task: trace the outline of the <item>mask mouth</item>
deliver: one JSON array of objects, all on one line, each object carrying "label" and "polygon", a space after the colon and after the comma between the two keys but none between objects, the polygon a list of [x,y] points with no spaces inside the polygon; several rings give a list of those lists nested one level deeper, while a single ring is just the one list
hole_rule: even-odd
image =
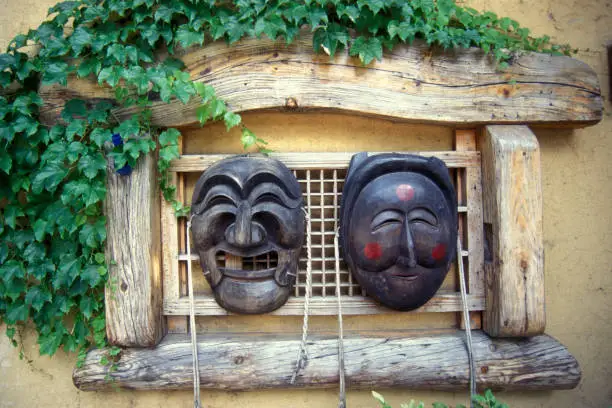
[{"label": "mask mouth", "polygon": [[260,253],[253,256],[244,257],[238,254],[227,251],[219,250],[215,254],[216,266],[222,275],[239,280],[262,280],[274,278],[275,273],[278,266],[278,253],[273,250]]},{"label": "mask mouth", "polygon": [[408,258],[404,257],[399,257],[396,263],[398,267],[394,268],[391,274],[393,276],[406,281],[413,281],[419,278],[421,274],[415,266],[408,266],[413,263],[411,263]]},{"label": "mask mouth", "polygon": [[399,278],[406,281],[413,281],[417,279],[418,279],[419,275],[417,274],[403,273],[399,272],[396,272],[392,273],[392,276]]}]

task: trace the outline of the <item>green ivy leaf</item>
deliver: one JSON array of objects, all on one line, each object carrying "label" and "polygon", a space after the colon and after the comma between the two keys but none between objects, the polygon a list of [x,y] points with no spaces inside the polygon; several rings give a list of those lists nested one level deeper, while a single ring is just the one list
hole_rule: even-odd
[{"label": "green ivy leaf", "polygon": [[367,65],[375,59],[380,60],[382,59],[382,44],[380,40],[376,37],[371,37],[367,38],[360,35],[353,43],[350,50],[350,55],[353,56],[358,55],[363,65]]},{"label": "green ivy leaf", "polygon": [[25,274],[25,269],[22,263],[16,260],[10,260],[3,264],[0,268],[0,276],[3,282],[7,283],[11,281],[16,278],[20,279],[24,278]]},{"label": "green ivy leaf", "polygon": [[84,101],[79,99],[70,99],[65,105],[61,115],[62,119],[66,121],[66,122],[70,122],[73,118],[78,117],[85,117],[87,114],[87,107]]},{"label": "green ivy leaf", "polygon": [[417,28],[413,25],[406,21],[400,22],[394,20],[390,21],[387,27],[388,32],[391,39],[398,37],[404,42],[411,43],[414,39],[417,32]]},{"label": "green ivy leaf", "polygon": [[138,135],[140,132],[140,123],[136,117],[132,117],[132,118],[125,120],[117,127],[113,131],[113,133],[117,133],[121,135],[121,137],[125,140]]},{"label": "green ivy leaf", "polygon": [[187,26],[181,26],[176,32],[175,42],[176,40],[182,47],[187,48],[195,44],[201,45],[204,41],[204,32],[198,32],[193,30]]},{"label": "green ivy leaf", "polygon": [[65,86],[67,85],[68,64],[64,62],[52,62],[45,67],[41,81],[43,85],[51,85],[55,83]]},{"label": "green ivy leaf", "polygon": [[101,147],[107,142],[111,141],[112,134],[110,130],[109,129],[99,128],[95,128],[91,133],[89,137],[90,137],[91,142],[92,140],[96,146]]},{"label": "green ivy leaf", "polygon": [[358,0],[357,3],[358,7],[361,9],[366,6],[371,10],[373,14],[378,14],[385,6],[385,1],[383,0]]},{"label": "green ivy leaf", "polygon": [[224,115],[224,120],[226,127],[227,131],[228,131],[232,128],[239,125],[240,124],[242,120],[241,116],[233,112],[229,111],[227,111]]},{"label": "green ivy leaf", "polygon": [[54,289],[69,288],[76,278],[80,271],[81,267],[81,263],[79,258],[72,255],[64,255],[61,259],[58,269],[55,275],[52,280],[52,285]]},{"label": "green ivy leaf", "polygon": [[40,242],[42,242],[45,236],[49,224],[47,220],[41,219],[39,219],[34,223],[33,228],[36,240]]},{"label": "green ivy leaf", "polygon": [[87,319],[90,319],[95,309],[95,304],[92,298],[86,296],[81,299],[79,306],[80,310]]},{"label": "green ivy leaf", "polygon": [[121,77],[121,68],[116,66],[112,66],[110,67],[106,67],[101,70],[98,76],[98,80],[99,84],[107,82],[109,86],[113,87],[113,88],[117,86]]},{"label": "green ivy leaf", "polygon": [[181,136],[180,132],[177,129],[171,128],[163,132],[159,135],[159,143],[161,146],[176,145],[178,142],[180,136]]},{"label": "green ivy leaf", "polygon": [[89,179],[93,179],[97,176],[99,172],[105,175],[106,167],[106,161],[102,154],[98,152],[92,154],[86,155],[81,158],[78,163],[78,167],[79,171]]},{"label": "green ivy leaf", "polygon": [[80,278],[88,287],[93,288],[97,287],[104,279],[105,271],[105,267],[101,265],[88,265],[81,271]]},{"label": "green ivy leaf", "polygon": [[174,10],[165,5],[161,5],[156,11],[154,16],[156,21],[160,20],[169,23],[171,22],[173,13],[174,13]]},{"label": "green ivy leaf", "polygon": [[81,119],[77,119],[75,120],[71,120],[68,125],[66,129],[65,135],[68,140],[70,140],[75,136],[84,136],[87,126],[86,121]]},{"label": "green ivy leaf", "polygon": [[348,46],[349,35],[347,30],[342,26],[336,23],[332,23],[328,25],[326,29],[320,28],[315,31],[313,38],[313,48],[317,51],[322,48],[325,53],[331,56],[334,56],[339,46]]},{"label": "green ivy leaf", "polygon": [[68,173],[68,169],[58,163],[49,163],[36,173],[32,182],[32,191],[36,194],[40,194],[43,190],[43,189],[53,193]]},{"label": "green ivy leaf", "polygon": [[256,143],[257,138],[256,138],[255,134],[248,129],[247,128],[243,128],[242,132],[241,141],[243,145],[243,148],[246,149],[252,146]]},{"label": "green ivy leaf", "polygon": [[192,96],[196,93],[192,84],[189,80],[177,80],[174,84],[174,93],[179,100],[184,104],[187,104]]},{"label": "green ivy leaf", "polygon": [[69,41],[74,51],[77,56],[81,54],[84,49],[91,44],[92,38],[91,33],[85,28],[79,25],[74,31],[72,35],[70,36]]},{"label": "green ivy leaf", "polygon": [[38,338],[39,349],[40,355],[46,355],[53,356],[59,347],[61,345],[64,333],[55,331],[51,331],[50,333],[46,334],[40,334]]},{"label": "green ivy leaf", "polygon": [[159,155],[160,159],[169,162],[172,160],[177,159],[179,156],[178,146],[174,145],[170,145],[164,147],[159,150]]},{"label": "green ivy leaf", "polygon": [[28,317],[28,307],[23,303],[18,301],[7,305],[6,312],[4,319],[8,324],[14,324],[18,322],[25,322]]},{"label": "green ivy leaf", "polygon": [[34,310],[38,312],[41,310],[45,303],[51,303],[52,295],[44,286],[38,285],[29,288],[26,293],[25,300],[25,304],[31,306]]},{"label": "green ivy leaf", "polygon": [[12,167],[12,159],[8,151],[4,150],[0,150],[0,168],[4,173],[9,174]]}]

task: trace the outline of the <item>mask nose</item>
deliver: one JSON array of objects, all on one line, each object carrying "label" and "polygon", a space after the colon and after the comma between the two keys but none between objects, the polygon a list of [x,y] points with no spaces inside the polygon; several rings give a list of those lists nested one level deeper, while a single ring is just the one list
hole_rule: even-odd
[{"label": "mask nose", "polygon": [[228,227],[225,233],[226,241],[230,244],[239,247],[251,247],[261,244],[265,238],[265,233],[262,227],[258,224],[252,222],[252,210],[250,206],[247,202],[242,202],[238,208],[235,222]]},{"label": "mask nose", "polygon": [[406,216],[404,221],[403,234],[402,244],[400,250],[402,255],[408,259],[408,267],[413,268],[417,266],[417,261],[415,247],[413,238],[411,232],[408,217]]}]

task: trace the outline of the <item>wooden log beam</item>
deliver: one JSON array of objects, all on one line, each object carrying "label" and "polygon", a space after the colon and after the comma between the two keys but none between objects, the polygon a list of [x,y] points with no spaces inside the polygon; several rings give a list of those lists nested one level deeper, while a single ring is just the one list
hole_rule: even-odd
[{"label": "wooden log beam", "polygon": [[484,330],[493,337],[518,336],[530,336],[543,333],[545,328],[544,275],[542,219],[542,197],[539,144],[534,134],[525,126],[487,126],[479,140],[482,155],[483,191],[483,218],[489,253],[485,263],[486,297],[486,309],[484,315]]},{"label": "wooden log beam", "polygon": [[105,293],[107,338],[111,344],[128,347],[148,347],[156,345],[161,339],[164,333],[162,309],[161,255],[160,242],[160,194],[158,186],[155,155],[146,155],[140,159],[130,176],[120,176],[110,164],[107,179],[107,197],[105,203],[105,210],[107,221],[107,243],[106,254],[109,267],[109,283],[106,287]]},{"label": "wooden log beam", "polygon": [[[265,337],[243,336],[232,334],[232,336],[200,336],[198,343],[201,387],[205,388],[235,390],[305,387],[336,387],[338,380],[337,338],[310,338],[307,346],[309,360],[298,376],[295,385],[290,384],[295,364],[295,354],[300,342],[299,338],[281,339],[276,336]],[[367,338],[361,337],[345,338],[344,343],[347,384],[351,389],[398,387],[433,390],[456,390],[467,389],[469,379],[467,354],[463,334],[456,333],[445,335],[407,338],[373,337]],[[581,371],[577,362],[564,346],[548,335],[522,339],[492,339],[480,331],[473,331],[473,343],[479,388],[514,390],[568,389],[577,386],[581,376]],[[189,335],[168,335],[158,346],[151,350],[128,349],[121,352],[112,372],[99,361],[106,350],[94,350],[89,352],[82,367],[73,372],[73,382],[79,389],[91,391],[119,387],[131,389],[188,389],[192,387],[192,362]]]},{"label": "wooden log beam", "polygon": [[[595,124],[602,119],[603,102],[596,73],[583,62],[564,56],[527,53],[518,56],[509,68],[499,72],[495,63],[479,49],[440,51],[417,41],[410,46],[398,46],[391,52],[386,52],[382,60],[364,67],[345,51],[333,58],[313,52],[311,33],[304,32],[291,46],[265,39],[247,39],[230,46],[222,42],[215,42],[199,48],[190,48],[179,55],[193,80],[211,84],[234,112],[242,112],[263,109],[319,109],[348,111],[352,113],[447,125],[504,124],[532,124],[580,127]],[[75,97],[91,100],[114,99],[111,90],[92,81],[70,78],[67,89],[59,86],[42,87],[41,92],[46,105],[41,109],[43,119],[47,124],[56,121],[65,102]],[[154,124],[166,127],[196,124],[197,100],[185,105],[175,100],[168,105],[157,98],[152,107]],[[135,108],[116,110],[116,115],[123,119],[135,112]]]}]

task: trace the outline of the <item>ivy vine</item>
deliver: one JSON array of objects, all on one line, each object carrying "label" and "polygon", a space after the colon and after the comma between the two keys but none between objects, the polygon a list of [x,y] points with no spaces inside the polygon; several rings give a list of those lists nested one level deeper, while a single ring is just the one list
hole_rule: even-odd
[{"label": "ivy vine", "polygon": [[[265,143],[244,126],[239,115],[230,111],[210,85],[191,81],[181,61],[173,57],[177,50],[222,39],[231,44],[245,37],[282,38],[290,44],[305,25],[313,32],[313,48],[331,56],[345,48],[365,65],[382,58],[383,50],[421,38],[431,45],[445,48],[478,46],[490,54],[502,68],[512,63],[513,52],[522,51],[568,53],[570,48],[551,44],[548,37],[534,38],[514,20],[456,5],[453,0],[297,0],[87,0],[62,2],[49,9],[49,18],[36,29],[15,37],[0,58],[0,290],[0,321],[7,324],[6,334],[16,345],[16,327],[31,320],[36,328],[41,354],[53,355],[59,348],[82,353],[92,345],[105,346],[104,287],[108,280],[108,267],[105,261],[106,220],[101,206],[106,194],[105,182],[108,159],[121,174],[128,174],[140,156],[158,150],[160,182],[165,199],[172,202],[178,215],[189,211],[174,199],[175,188],[166,174],[171,161],[178,157],[178,129],[155,129],[151,124],[151,100],[180,100],[183,104],[195,99],[202,105],[197,109],[197,121],[223,120],[228,129],[241,126],[243,147],[265,150]],[[95,79],[101,86],[113,88],[116,103],[69,100],[55,125],[47,128],[38,117],[44,102],[38,93],[40,85],[66,85],[71,76]],[[135,107],[138,113],[120,122],[111,112],[116,107]]]}]

